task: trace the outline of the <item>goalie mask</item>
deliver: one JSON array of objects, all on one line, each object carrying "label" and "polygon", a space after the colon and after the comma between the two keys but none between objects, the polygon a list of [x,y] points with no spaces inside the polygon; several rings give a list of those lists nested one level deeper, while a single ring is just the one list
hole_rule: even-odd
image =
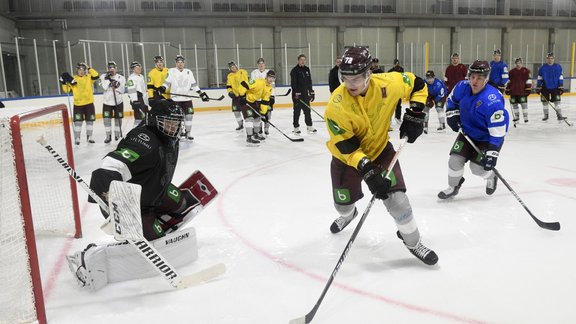
[{"label": "goalie mask", "polygon": [[152,109],[148,113],[146,117],[146,124],[149,126],[154,126],[163,134],[170,137],[177,138],[180,133],[184,119],[184,115],[182,111],[182,108],[173,101],[169,100],[158,100],[153,103]]},{"label": "goalie mask", "polygon": [[372,58],[367,48],[365,47],[360,46],[348,48],[342,57],[342,61],[339,67],[339,75],[340,79],[346,86],[352,95],[358,95],[358,92],[362,93],[366,88],[370,79],[370,68],[372,64]]}]

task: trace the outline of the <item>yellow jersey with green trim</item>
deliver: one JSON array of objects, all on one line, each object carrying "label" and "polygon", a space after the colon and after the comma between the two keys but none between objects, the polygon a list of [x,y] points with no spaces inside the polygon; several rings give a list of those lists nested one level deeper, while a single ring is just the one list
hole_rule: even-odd
[{"label": "yellow jersey with green trim", "polygon": [[265,79],[258,79],[254,80],[250,80],[247,82],[249,89],[246,90],[246,98],[248,103],[253,103],[256,101],[269,101],[272,91],[272,85],[266,83]]},{"label": "yellow jersey with green trim", "polygon": [[99,73],[95,69],[91,68],[87,72],[87,74],[83,76],[75,75],[73,77],[76,82],[74,85],[66,84],[62,85],[62,88],[65,93],[69,93],[72,92],[75,106],[83,106],[94,102],[94,82],[99,79]]},{"label": "yellow jersey with green trim", "polygon": [[240,69],[236,72],[230,72],[227,76],[227,91],[232,92],[237,96],[244,96],[247,89],[242,86],[241,83],[243,81],[248,82],[248,76],[247,71],[243,69]]},{"label": "yellow jersey with green trim", "polygon": [[327,146],[332,155],[348,165],[357,168],[359,162],[364,156],[372,160],[376,159],[385,148],[389,139],[389,133],[390,123],[398,101],[402,99],[408,99],[412,102],[425,104],[428,93],[426,84],[419,77],[419,85],[415,88],[416,75],[409,73],[404,73],[393,72],[387,73],[371,74],[367,91],[364,96],[352,96],[344,85],[337,88],[331,95],[324,115],[330,137]]},{"label": "yellow jersey with green trim", "polygon": [[[155,67],[148,73],[148,80],[147,85],[149,98],[154,98],[154,91],[153,93],[154,88],[158,88],[162,86],[164,82],[168,75],[168,68],[164,67],[161,71]],[[169,89],[167,89],[165,93],[162,94],[165,99],[170,99]]]}]

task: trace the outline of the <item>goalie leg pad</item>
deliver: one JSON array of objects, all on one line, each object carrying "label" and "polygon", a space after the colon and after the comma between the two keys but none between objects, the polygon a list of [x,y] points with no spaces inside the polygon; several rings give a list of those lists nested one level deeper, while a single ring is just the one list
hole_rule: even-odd
[{"label": "goalie leg pad", "polygon": [[[95,292],[110,283],[152,277],[159,274],[150,264],[135,248],[125,241],[97,246],[92,243],[84,250],[67,257],[69,266],[80,286]],[[163,255],[170,264],[177,268],[195,261],[198,256],[196,234],[194,228],[189,228],[178,232],[169,234],[150,243]]]}]

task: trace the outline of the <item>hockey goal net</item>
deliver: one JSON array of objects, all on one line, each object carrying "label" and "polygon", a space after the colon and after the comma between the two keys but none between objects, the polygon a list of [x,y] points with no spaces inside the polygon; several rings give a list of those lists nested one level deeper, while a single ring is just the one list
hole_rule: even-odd
[{"label": "hockey goal net", "polygon": [[36,241],[42,235],[66,235],[78,238],[81,234],[78,202],[75,182],[62,171],[61,167],[45,148],[36,142],[42,134],[54,149],[67,158],[68,163],[74,167],[68,113],[65,105],[58,105],[8,117],[0,117],[0,283],[0,323],[25,323],[34,322],[45,323],[46,319]]}]

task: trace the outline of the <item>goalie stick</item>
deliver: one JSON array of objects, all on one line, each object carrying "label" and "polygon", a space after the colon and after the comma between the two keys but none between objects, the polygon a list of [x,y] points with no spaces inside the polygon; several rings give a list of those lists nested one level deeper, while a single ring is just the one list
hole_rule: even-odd
[{"label": "goalie stick", "polygon": [[323,121],[325,121],[322,115],[312,108],[312,107],[302,100],[300,99],[298,99],[301,103],[308,107],[308,108],[319,116],[322,120]]},{"label": "goalie stick", "polygon": [[[174,93],[170,93],[170,95],[186,97],[193,98],[201,98],[200,96],[192,95],[182,94]],[[215,98],[208,97],[209,100],[218,101],[220,101],[224,99],[226,97],[223,95],[219,96],[221,97]]]},{"label": "goalie stick", "polygon": [[[544,222],[539,219],[531,212],[518,195],[507,182],[496,168],[492,169],[495,174],[508,189],[513,195],[516,199],[524,208],[535,222],[542,228],[549,230],[557,231],[560,230],[560,222]],[[483,157],[484,155],[464,131],[460,128],[460,133],[464,136],[478,154]]]},{"label": "goalie stick", "polygon": [[[337,263],[332,273],[319,298],[311,311],[307,313],[304,317],[297,318],[290,321],[289,324],[307,324],[312,321],[335,277],[348,253],[366,218],[372,207],[372,206],[376,199],[376,195],[373,195],[348,242]],[[388,167],[388,170],[385,176],[388,180],[392,171],[392,170],[398,159],[399,155],[407,141],[407,137],[403,137],[401,142],[393,158]]]},{"label": "goalie stick", "polygon": [[277,130],[283,135],[291,141],[294,142],[302,142],[305,140],[302,138],[292,138],[287,135],[281,130],[268,120],[249,104],[247,103],[245,104],[256,114],[264,120],[262,121],[264,121],[269,124]]},{"label": "goalie stick", "polygon": [[549,101],[546,97],[541,95],[541,98],[545,98],[543,99],[554,109],[557,114],[557,115],[561,116],[563,121],[569,126],[573,126],[573,124],[569,123],[566,119],[566,118],[561,115],[557,109],[554,103]]},{"label": "goalie stick", "polygon": [[[146,239],[137,235],[131,235],[125,239],[134,247],[174,288],[182,289],[208,281],[222,275],[226,270],[225,265],[221,263],[208,268],[194,274],[183,276],[178,273],[174,267],[170,265]],[[73,179],[77,181],[86,192],[99,204],[100,208],[108,214],[110,219],[117,215],[110,215],[109,207],[83,180],[69,164],[48,144],[44,137],[41,137],[36,141],[45,148],[69,174]]]}]

